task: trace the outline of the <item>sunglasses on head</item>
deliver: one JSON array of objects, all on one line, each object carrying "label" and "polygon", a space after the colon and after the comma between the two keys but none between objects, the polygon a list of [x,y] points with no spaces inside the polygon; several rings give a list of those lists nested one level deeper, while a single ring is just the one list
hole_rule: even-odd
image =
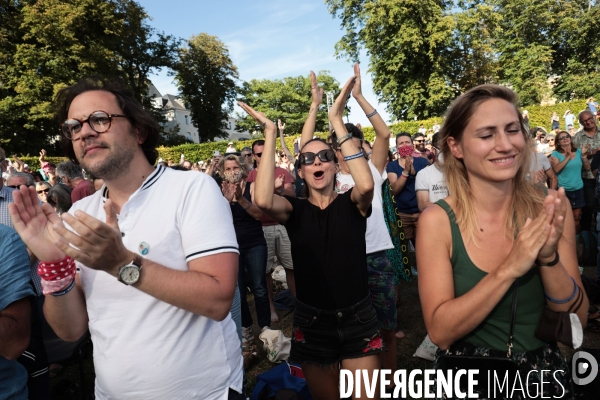
[{"label": "sunglasses on head", "polygon": [[46,193],[46,195],[49,191],[49,189],[45,188],[47,189],[39,190],[36,192],[39,194]]},{"label": "sunglasses on head", "polygon": [[335,160],[335,154],[333,150],[329,149],[324,149],[315,154],[315,153],[311,152],[307,152],[303,153],[299,156],[299,161],[301,165],[312,165],[315,161],[316,156],[323,162],[329,162]]}]

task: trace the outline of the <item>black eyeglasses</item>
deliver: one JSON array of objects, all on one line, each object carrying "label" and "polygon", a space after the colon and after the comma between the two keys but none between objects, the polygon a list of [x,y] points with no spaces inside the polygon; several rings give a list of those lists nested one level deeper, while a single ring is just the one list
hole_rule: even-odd
[{"label": "black eyeglasses", "polygon": [[414,140],[414,143],[422,143],[425,141],[423,140]]},{"label": "black eyeglasses", "polygon": [[260,158],[262,155],[262,151],[261,153],[256,153],[253,155]]},{"label": "black eyeglasses", "polygon": [[244,157],[252,157],[252,154],[243,154]]},{"label": "black eyeglasses", "polygon": [[87,122],[94,131],[98,133],[104,133],[110,128],[113,117],[122,117],[127,118],[127,115],[115,114],[109,114],[103,111],[99,110],[92,112],[86,120],[69,119],[64,122],[61,129],[64,136],[73,141],[80,139],[78,135],[83,127],[83,124]]},{"label": "black eyeglasses", "polygon": [[46,195],[49,191],[50,190],[46,188],[47,189],[40,190],[36,192],[39,194],[46,193]]},{"label": "black eyeglasses", "polygon": [[324,149],[317,153],[309,152],[302,153],[299,157],[299,161],[301,165],[312,165],[315,161],[315,157],[317,157],[323,162],[329,162],[335,160],[335,154],[333,150],[329,149]]}]

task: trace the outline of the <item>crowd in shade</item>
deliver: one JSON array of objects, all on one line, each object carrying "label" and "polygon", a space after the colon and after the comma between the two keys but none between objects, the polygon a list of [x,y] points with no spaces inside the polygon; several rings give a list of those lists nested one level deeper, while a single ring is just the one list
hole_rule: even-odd
[{"label": "crowd in shade", "polygon": [[[557,341],[578,348],[588,316],[588,299],[582,282],[575,246],[576,233],[596,230],[596,177],[600,163],[597,103],[590,97],[585,111],[550,116],[551,134],[542,127],[530,127],[528,111],[519,111],[517,94],[502,85],[481,85],[468,90],[453,101],[442,120],[429,129],[421,125],[417,134],[402,132],[392,135],[383,118],[362,94],[361,70],[357,64],[328,113],[331,128],[326,140],[313,136],[324,93],[311,71],[311,104],[300,136],[289,150],[284,140],[285,121],[273,121],[243,102],[238,104],[262,128],[265,138],[239,149],[231,142],[207,161],[191,162],[182,155],[180,161],[158,159],[159,126],[133,95],[116,81],[84,79],[58,92],[55,101],[66,161],[56,165],[46,160],[46,150],[40,150],[39,165],[30,166],[0,150],[0,358],[0,399],[50,398],[49,368],[39,327],[46,323],[63,341],[75,341],[89,333],[94,346],[95,396],[99,399],[247,399],[244,361],[256,344],[256,336],[272,329],[281,318],[274,302],[274,271],[281,265],[294,307],[289,361],[300,366],[313,399],[339,399],[339,369],[374,371],[382,368],[393,371],[399,368],[397,353],[405,333],[398,329],[404,313],[399,300],[404,283],[417,278],[426,336],[423,340],[437,348],[431,368],[446,368],[451,355],[467,356],[475,364],[482,357],[502,357],[524,376],[542,364],[545,370],[528,378],[526,385],[541,389],[545,397],[573,398],[573,381]],[[342,122],[346,103],[352,95],[376,132],[373,142],[366,141],[361,125]],[[571,315],[571,336],[554,338],[550,315]],[[34,364],[24,359],[23,354],[35,354]],[[393,392],[393,381],[380,390]]]}]

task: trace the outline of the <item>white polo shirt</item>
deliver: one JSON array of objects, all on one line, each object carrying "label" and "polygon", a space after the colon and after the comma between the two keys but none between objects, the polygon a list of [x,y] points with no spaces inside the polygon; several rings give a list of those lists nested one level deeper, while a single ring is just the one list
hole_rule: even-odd
[{"label": "white polo shirt", "polygon": [[[88,268],[78,263],[89,319],[89,327],[94,345],[94,362],[96,377],[96,399],[227,399],[229,388],[242,392],[243,361],[235,325],[230,315],[220,322],[184,310],[157,299],[131,286],[124,285],[107,273]],[[177,171],[159,166],[123,206],[119,218],[119,226],[123,234],[123,242],[129,250],[141,253],[147,251],[144,257],[172,269],[188,271],[187,262],[196,258],[224,252],[238,252],[238,248],[230,208],[213,179],[209,175],[188,171]],[[79,209],[102,221],[106,219],[103,207],[107,190],[104,186],[98,192],[75,203],[69,212],[72,214]]]}]

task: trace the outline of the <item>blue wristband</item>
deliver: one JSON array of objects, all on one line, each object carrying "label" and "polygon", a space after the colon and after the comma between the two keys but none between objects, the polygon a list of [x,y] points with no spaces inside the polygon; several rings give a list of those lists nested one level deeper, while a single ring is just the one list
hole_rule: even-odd
[{"label": "blue wristband", "polygon": [[364,156],[364,153],[362,149],[359,153],[353,155],[347,156],[344,157],[344,161],[347,161],[359,158]]},{"label": "blue wristband", "polygon": [[61,291],[53,293],[50,295],[57,297],[62,296],[66,294],[70,291],[72,290],[75,285],[75,277],[73,277],[73,279],[71,283],[64,289]]},{"label": "blue wristband", "polygon": [[574,290],[572,294],[569,298],[562,300],[558,300],[551,297],[545,292],[544,293],[546,298],[551,302],[557,304],[564,304],[570,302],[577,295],[579,288],[574,279],[571,277],[572,280],[574,285]]}]

